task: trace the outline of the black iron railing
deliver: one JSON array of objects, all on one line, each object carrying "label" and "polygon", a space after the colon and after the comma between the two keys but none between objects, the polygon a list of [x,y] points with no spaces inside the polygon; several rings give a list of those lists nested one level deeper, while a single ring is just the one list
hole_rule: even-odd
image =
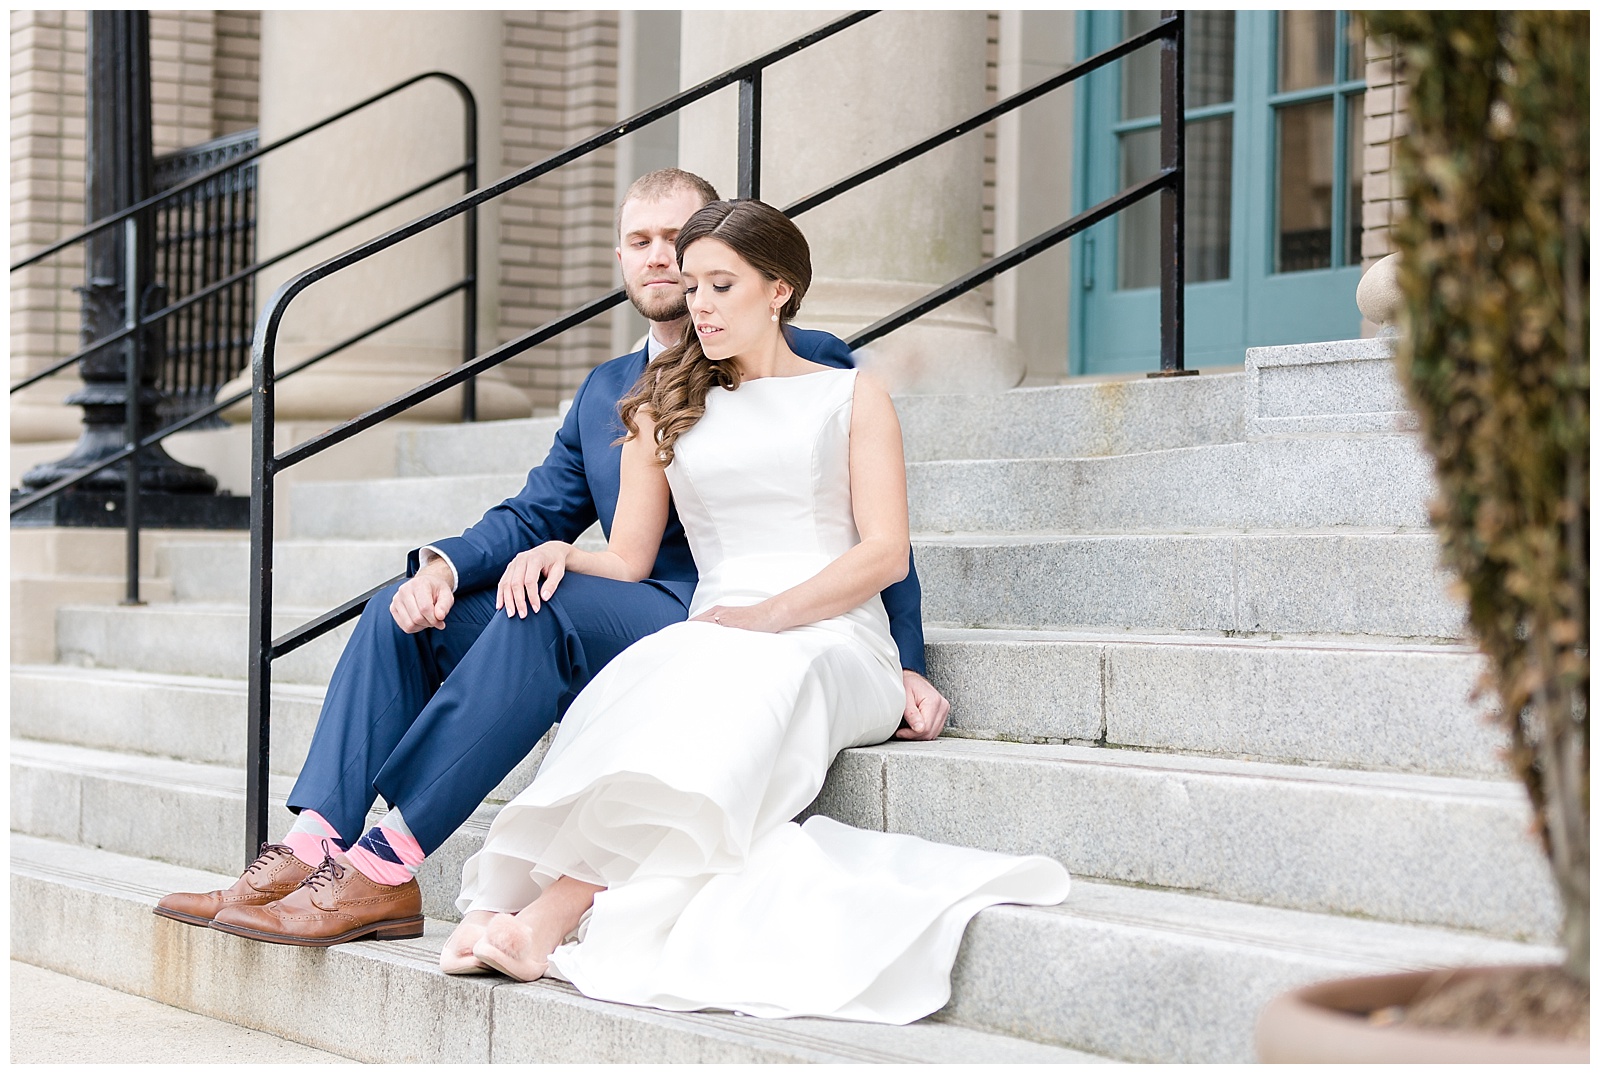
[{"label": "black iron railing", "polygon": [[[168,301],[185,298],[254,263],[257,165],[252,160],[189,188],[154,211],[156,258],[155,276]],[[254,277],[248,274],[171,316],[164,326],[161,346],[152,349],[162,357],[155,385],[163,394],[160,419],[164,425],[211,405],[219,388],[247,368],[254,317]],[[159,194],[257,149],[258,131],[248,130],[157,158],[154,162],[154,189]],[[199,427],[221,427],[224,423],[214,414]]]},{"label": "black iron railing", "polygon": [[[251,395],[248,389],[208,403],[194,398],[195,408],[141,438],[139,375],[148,359],[153,335],[161,331],[170,341],[169,321],[182,326],[181,317],[206,317],[210,309],[237,301],[237,288],[253,285],[257,273],[454,178],[461,177],[468,193],[477,186],[477,105],[469,86],[452,74],[433,71],[416,75],[269,144],[244,151],[145,200],[110,215],[10,265],[12,274],[115,226],[123,229],[130,282],[140,249],[160,245],[175,229],[213,230],[217,198],[246,182],[240,177],[261,158],[424,81],[441,80],[457,92],[463,105],[463,162],[316,235],[258,262],[190,268],[179,258],[172,264],[181,288],[195,288],[143,316],[130,298],[123,327],[10,385],[13,394],[125,340],[133,341],[128,363],[128,407],[126,447],[11,502],[11,516],[55,496],[180,431],[198,427]],[[465,360],[477,352],[476,323],[478,242],[475,205],[464,212],[464,273],[455,283],[279,373],[281,380],[459,292],[463,295],[462,352]],[[127,465],[125,520],[127,528],[127,601],[138,603],[139,471],[135,460]],[[464,378],[463,421],[475,419],[475,400],[471,378]],[[185,210],[210,203],[213,216],[208,220],[203,209]],[[174,245],[187,246],[188,237],[180,235]],[[252,311],[240,306],[247,325]],[[228,376],[243,371],[242,360]]]},{"label": "black iron railing", "polygon": [[[850,14],[644,110],[552,156],[285,281],[267,303],[258,322],[253,347],[253,446],[246,862],[267,838],[271,663],[356,616],[374,594],[404,577],[399,575],[276,639],[272,632],[274,487],[280,472],[617,306],[626,297],[620,288],[461,365],[384,404],[279,454],[274,445],[277,337],[284,314],[297,297],[314,284],[527,183],[728,86],[739,85],[738,197],[760,196],[761,107],[764,70],[876,14],[868,11]],[[1143,47],[1160,44],[1162,151],[1160,171],[862,330],[847,341],[854,349],[868,344],[1144,198],[1161,195],[1161,368],[1152,377],[1186,374],[1183,363],[1183,13],[1168,10],[1157,25],[979,113],[785,208],[791,216],[807,211]]]}]

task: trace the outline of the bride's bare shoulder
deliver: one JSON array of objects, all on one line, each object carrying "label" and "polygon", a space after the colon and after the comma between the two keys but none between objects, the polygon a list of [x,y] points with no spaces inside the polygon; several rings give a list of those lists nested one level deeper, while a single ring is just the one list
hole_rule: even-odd
[{"label": "bride's bare shoulder", "polygon": [[858,369],[855,372],[854,397],[858,405],[866,400],[870,406],[874,403],[891,403],[891,397],[886,382],[877,374],[870,370]]},{"label": "bride's bare shoulder", "polygon": [[868,371],[858,371],[854,381],[852,403],[852,430],[854,435],[875,427],[894,431],[898,436],[899,422],[891,395],[881,379]]}]

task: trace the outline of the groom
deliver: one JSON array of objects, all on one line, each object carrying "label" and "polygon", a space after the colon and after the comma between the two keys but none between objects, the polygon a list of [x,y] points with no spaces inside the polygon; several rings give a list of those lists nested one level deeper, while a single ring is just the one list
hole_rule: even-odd
[{"label": "groom", "polygon": [[[495,609],[496,582],[514,555],[547,540],[572,541],[598,518],[608,529],[619,492],[618,399],[631,388],[649,360],[680,338],[688,319],[673,243],[687,217],[719,195],[703,178],[666,168],[635,180],[618,211],[619,259],[629,300],[652,325],[644,349],[598,366],[581,385],[546,460],[529,473],[525,487],[462,534],[412,552],[408,580],[370,600],[334,671],[304,767],[287,803],[297,819],[280,844],[269,844],[233,886],[220,892],[168,894],[154,909],[158,915],[274,943],[322,947],[359,938],[402,938],[422,934],[421,898],[415,875],[426,855],[439,847],[539,740],[590,678],[630,643],[685,618],[697,577],[681,525],[671,513],[651,577],[637,584],[571,573],[538,611],[518,617]],[[901,738],[932,739],[941,732],[949,705],[925,678],[919,583],[913,571],[882,595],[902,662],[907,695]],[[849,350],[831,334],[790,329],[789,344],[803,358],[843,368],[853,364]],[[392,807],[377,825],[363,832],[368,809],[380,794]]]}]

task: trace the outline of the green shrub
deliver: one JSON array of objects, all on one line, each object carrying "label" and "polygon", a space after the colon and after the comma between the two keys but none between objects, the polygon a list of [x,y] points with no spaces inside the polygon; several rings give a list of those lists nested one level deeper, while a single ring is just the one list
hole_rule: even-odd
[{"label": "green shrub", "polygon": [[1439,493],[1433,511],[1446,565],[1460,577],[1472,631],[1490,663],[1488,678],[1499,696],[1514,769],[1526,786],[1566,910],[1564,936],[1570,973],[1587,982],[1589,939],[1589,631],[1588,616],[1589,418],[1589,15],[1582,11],[1436,11],[1373,13],[1370,28],[1395,42],[1409,86],[1409,131],[1396,147],[1396,172],[1408,211],[1395,227],[1404,305],[1397,361],[1437,466]]}]

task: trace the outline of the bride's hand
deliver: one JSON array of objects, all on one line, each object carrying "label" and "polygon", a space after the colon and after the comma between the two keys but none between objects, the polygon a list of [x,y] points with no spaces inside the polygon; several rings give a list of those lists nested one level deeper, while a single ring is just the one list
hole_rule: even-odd
[{"label": "bride's hand", "polygon": [[764,601],[757,605],[741,607],[713,606],[690,620],[711,622],[721,626],[762,632],[775,633],[783,629]]},{"label": "bride's hand", "polygon": [[[508,618],[514,614],[525,619],[530,609],[537,613],[542,601],[547,601],[555,591],[565,572],[567,558],[574,548],[566,542],[550,541],[517,555],[508,565],[498,586],[495,607],[504,610]],[[546,579],[540,586],[541,575]]]}]

